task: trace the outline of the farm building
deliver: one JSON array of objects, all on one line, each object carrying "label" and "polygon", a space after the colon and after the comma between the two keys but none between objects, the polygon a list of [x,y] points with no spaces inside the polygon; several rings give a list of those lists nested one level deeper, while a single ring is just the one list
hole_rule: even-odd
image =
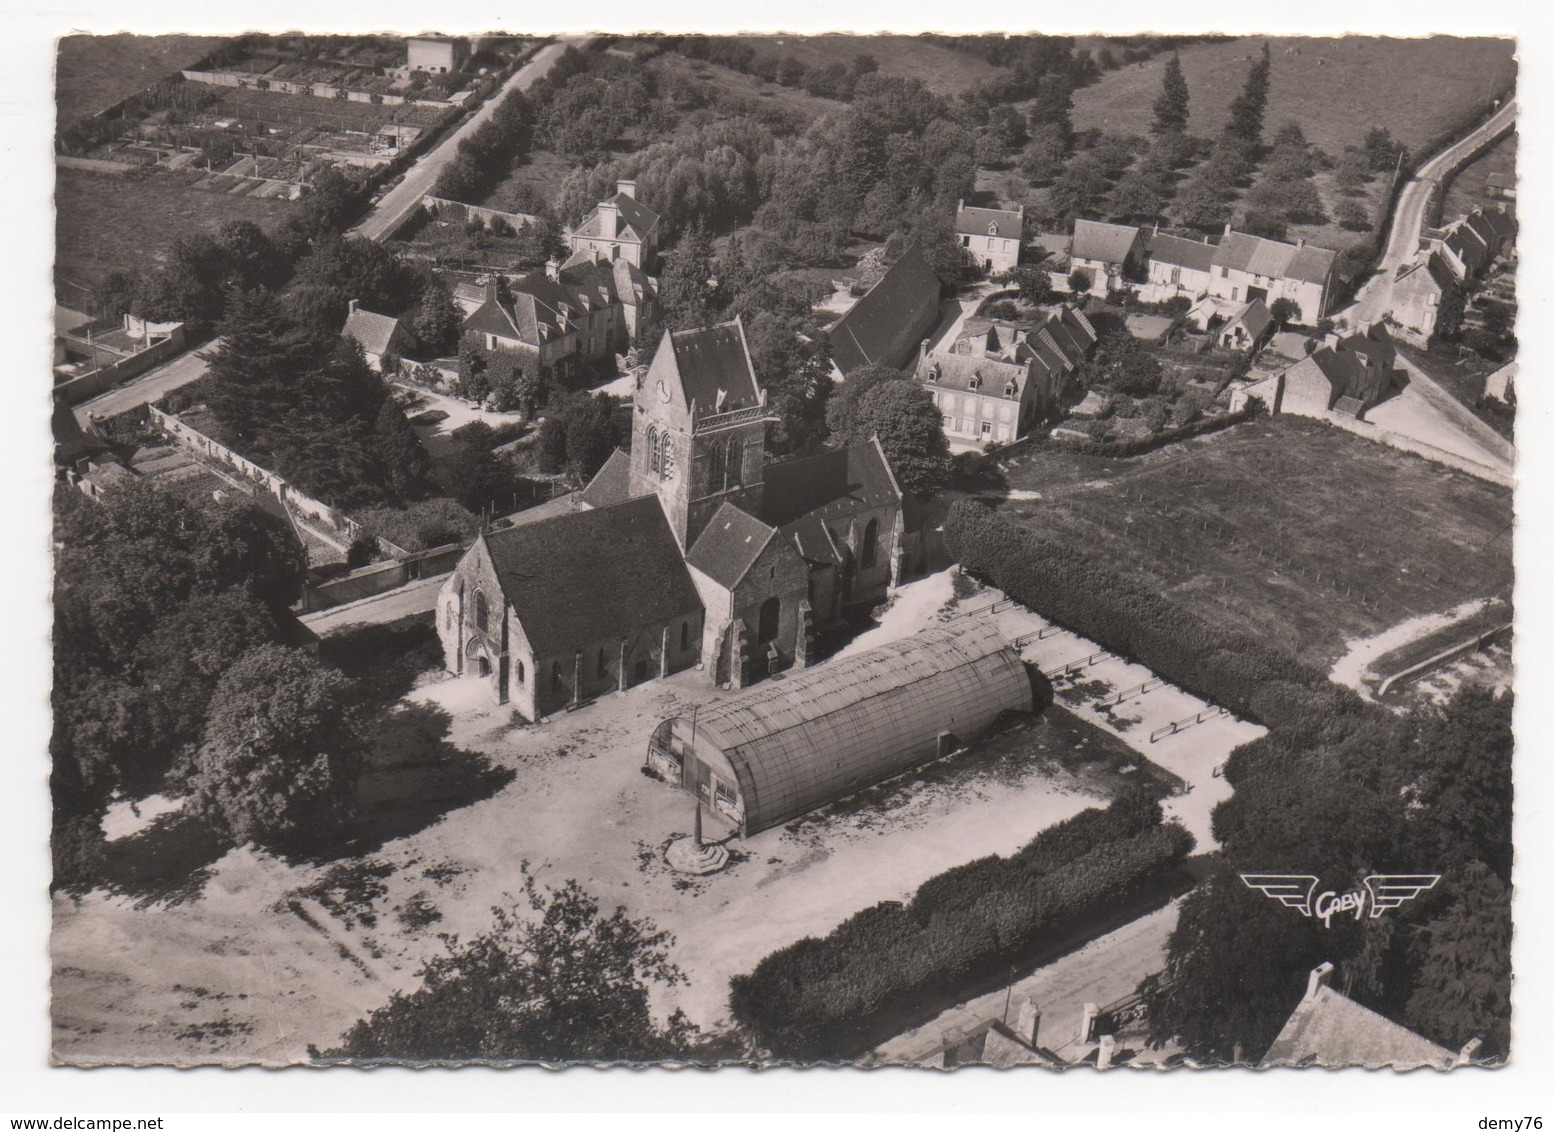
[{"label": "farm building", "polygon": [[435,73],[457,73],[462,69],[470,54],[470,46],[468,40],[461,38],[433,35],[410,37],[407,41],[407,70]]},{"label": "farm building", "polygon": [[908,369],[923,340],[939,320],[941,283],[936,274],[916,246],[908,249],[829,331],[834,365],[843,376],[869,363]]},{"label": "farm building", "polygon": [[1087,271],[1091,278],[1089,293],[1103,298],[1129,281],[1142,277],[1147,271],[1143,231],[1135,226],[1079,219],[1075,223],[1070,255],[1072,269]]},{"label": "farm building", "polygon": [[697,797],[748,837],[944,755],[983,732],[1004,712],[1033,710],[1032,684],[1023,663],[995,627],[976,625],[965,628],[936,628],[771,684],[692,715],[663,720],[649,741],[648,768]]}]

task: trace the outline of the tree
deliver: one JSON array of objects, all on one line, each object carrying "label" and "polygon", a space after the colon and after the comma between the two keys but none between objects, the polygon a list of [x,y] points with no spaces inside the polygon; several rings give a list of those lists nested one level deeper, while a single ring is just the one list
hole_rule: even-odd
[{"label": "tree", "polygon": [[1033,136],[1047,135],[1059,146],[1065,156],[1073,149],[1073,130],[1071,117],[1073,84],[1067,69],[1058,69],[1043,75],[1038,85],[1036,97],[1030,112],[1030,129]]},{"label": "tree", "polygon": [[746,338],[757,378],[767,395],[767,408],[778,420],[767,437],[767,452],[773,455],[794,455],[816,450],[825,439],[828,403],[833,390],[827,341],[823,336],[800,337],[800,318],[763,311],[754,315],[747,324]]},{"label": "tree", "polygon": [[1466,293],[1462,287],[1454,283],[1444,288],[1437,310],[1433,337],[1445,342],[1452,342],[1460,339],[1466,307]]},{"label": "tree", "polygon": [[355,516],[365,532],[383,538],[401,548],[412,551],[428,549],[467,540],[479,530],[479,519],[452,498],[435,497],[409,504],[402,508],[374,508],[361,511]]},{"label": "tree", "polygon": [[1189,118],[1189,89],[1181,67],[1179,55],[1174,52],[1164,68],[1162,92],[1153,105],[1154,117],[1151,129],[1154,134],[1179,133],[1185,132]]},{"label": "tree", "polygon": [[1094,282],[1093,273],[1087,268],[1075,268],[1068,274],[1067,281],[1070,291],[1077,295],[1089,292]]},{"label": "tree", "polygon": [[458,348],[462,324],[462,317],[446,287],[438,278],[432,277],[427,280],[420,293],[419,310],[412,329],[423,356],[429,355],[438,357],[452,355]]},{"label": "tree", "polygon": [[711,238],[698,222],[692,226],[666,258],[659,287],[659,298],[665,323],[673,330],[691,329],[709,325],[715,321],[716,311],[709,283],[713,273],[713,250]]},{"label": "tree", "polygon": [[1226,132],[1236,136],[1254,147],[1260,142],[1268,94],[1271,68],[1270,46],[1265,42],[1258,57],[1250,68],[1242,91],[1232,102],[1230,109],[1230,120],[1225,128]]},{"label": "tree", "polygon": [[601,392],[590,396],[574,398],[562,410],[561,417],[566,443],[565,470],[574,483],[585,484],[602,466],[621,441],[620,429],[615,420],[615,401],[606,393]]},{"label": "tree", "polygon": [[696,1034],[678,1011],[661,1027],[653,1017],[650,998],[653,987],[675,987],[684,977],[667,956],[674,939],[647,920],[628,917],[623,907],[605,916],[598,901],[572,879],[557,889],[540,890],[525,862],[522,869],[527,907],[496,908],[493,928],[421,967],[422,987],[410,993],[396,992],[387,1004],[356,1024],[327,1057],[437,1061],[643,1062],[688,1056]]},{"label": "tree", "polygon": [[1480,1056],[1503,1056],[1509,1052],[1512,924],[1510,894],[1502,880],[1481,862],[1476,862],[1446,874],[1443,887],[1459,895],[1449,908],[1421,928],[1415,947],[1416,983],[1403,1012],[1402,1023],[1454,1051],[1476,1036],[1485,1043]]},{"label": "tree", "polygon": [[1347,199],[1340,202],[1337,211],[1336,219],[1340,226],[1349,231],[1365,231],[1371,227],[1370,217],[1366,208],[1359,202],[1351,199]]},{"label": "tree", "polygon": [[1135,223],[1143,223],[1156,220],[1163,216],[1169,197],[1169,183],[1155,171],[1143,166],[1127,173],[1115,186],[1109,197],[1108,212],[1114,218]]},{"label": "tree", "polygon": [[1372,171],[1392,174],[1406,162],[1407,152],[1406,147],[1392,138],[1388,129],[1384,127],[1374,127],[1367,134],[1363,147],[1363,151]]},{"label": "tree", "polygon": [[359,189],[335,165],[326,163],[311,179],[302,205],[301,226],[309,237],[316,241],[342,232],[359,202]]},{"label": "tree", "polygon": [[1200,173],[1191,177],[1177,197],[1176,213],[1184,225],[1202,232],[1219,232],[1230,218],[1230,207],[1221,190],[1204,174]]},{"label": "tree", "polygon": [[950,468],[948,445],[944,432],[942,415],[928,392],[912,382],[885,381],[868,391],[860,400],[853,432],[854,443],[877,437],[901,489],[921,498],[931,497],[946,483]]},{"label": "tree", "polygon": [[352,682],[303,651],[274,644],[252,649],[222,675],[212,697],[202,745],[189,772],[187,812],[205,818],[239,845],[251,842],[265,849],[297,850],[315,846],[335,835],[354,812],[355,787],[362,760]]},{"label": "tree", "polygon": [[1300,315],[1300,308],[1294,301],[1287,298],[1282,297],[1273,301],[1269,309],[1269,313],[1280,330],[1284,329],[1288,324],[1299,319]]},{"label": "tree", "polygon": [[859,435],[859,418],[861,403],[866,395],[882,383],[890,381],[908,381],[907,375],[901,371],[885,366],[871,363],[853,370],[832,392],[825,410],[825,421],[830,444],[835,447],[843,447],[869,438]]},{"label": "tree", "polygon": [[1362,151],[1350,148],[1344,151],[1336,166],[1334,176],[1337,187],[1345,194],[1356,194],[1375,176],[1371,163],[1366,154]]},{"label": "tree", "polygon": [[430,459],[418,436],[410,425],[401,406],[391,399],[384,399],[374,425],[374,437],[377,459],[384,470],[385,485],[392,496],[401,501],[409,499],[423,489],[425,477],[430,467]]},{"label": "tree", "polygon": [[1023,264],[1016,266],[1012,274],[1021,298],[1028,303],[1039,305],[1051,302],[1054,296],[1050,273],[1044,266],[1033,264]]},{"label": "tree", "polygon": [[[503,513],[515,508],[518,485],[511,462],[488,450],[461,447],[454,452],[438,460],[432,474],[441,491],[472,513],[483,514],[489,511]],[[542,444],[545,435],[542,428]]]}]

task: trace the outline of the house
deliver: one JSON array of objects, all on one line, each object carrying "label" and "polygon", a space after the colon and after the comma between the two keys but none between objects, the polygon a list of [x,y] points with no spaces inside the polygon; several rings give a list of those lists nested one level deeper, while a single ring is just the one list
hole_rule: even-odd
[{"label": "house", "polygon": [[1090,293],[1104,298],[1131,280],[1141,278],[1146,268],[1143,231],[1135,226],[1077,219],[1069,252],[1071,271],[1084,270],[1091,275]]},{"label": "house", "polygon": [[843,376],[862,366],[874,364],[900,369],[909,368],[921,344],[939,319],[941,282],[918,248],[913,245],[829,330],[833,361]]},{"label": "house", "polygon": [[575,259],[578,254],[605,260],[624,259],[638,268],[650,271],[657,265],[660,219],[658,213],[636,198],[636,183],[631,180],[618,180],[616,194],[599,203],[567,237]]},{"label": "house", "polygon": [[1446,1069],[1470,1063],[1481,1043],[1475,1038],[1456,1053],[1438,1045],[1345,996],[1328,985],[1334,965],[1326,961],[1310,972],[1306,992],[1261,1060],[1260,1067],[1318,1065],[1332,1067],[1355,1066],[1404,1070],[1423,1067]]},{"label": "house", "polygon": [[1493,200],[1514,201],[1516,197],[1516,179],[1514,173],[1502,173],[1496,172],[1486,176],[1485,193],[1486,197]]},{"label": "house", "polygon": [[1024,205],[1013,210],[967,207],[962,199],[958,204],[954,229],[968,260],[978,268],[994,275],[1010,272],[1019,262],[1024,230]]},{"label": "house", "polygon": [[455,289],[455,300],[466,312],[463,329],[478,336],[488,350],[512,350],[534,358],[542,370],[569,381],[581,360],[600,360],[626,350],[630,342],[659,317],[655,283],[638,267],[626,260],[600,261],[585,258],[565,268],[553,261],[544,269],[506,280],[490,279],[480,287],[478,305],[471,305],[472,291],[466,284]]},{"label": "house", "polygon": [[953,445],[963,449],[1011,442],[1026,434],[1033,424],[1056,409],[1068,387],[1070,376],[1096,345],[1096,331],[1081,311],[1066,303],[1038,324],[1026,327],[995,320],[972,320],[946,351],[921,350],[913,379],[926,388],[943,415],[946,435]]},{"label": "house", "polygon": [[369,365],[379,373],[385,372],[385,359],[392,360],[414,345],[414,339],[400,319],[361,309],[357,300],[351,299],[348,314],[342,330],[342,336],[356,340],[360,344]]},{"label": "house", "polygon": [[1235,302],[1249,302],[1260,298],[1270,309],[1282,298],[1296,305],[1298,315],[1291,321],[1312,327],[1327,313],[1335,280],[1336,252],[1306,244],[1304,238],[1292,244],[1234,231],[1227,224],[1224,236],[1215,248],[1208,291],[1210,295]]},{"label": "house", "polygon": [[615,452],[584,490],[548,505],[540,518],[486,533],[468,551],[438,594],[438,625],[448,671],[489,679],[493,697],[530,719],[699,664],[711,682],[741,687],[777,671],[807,665],[814,635],[855,605],[880,600],[900,576],[903,498],[877,441],[770,466],[765,457],[766,400],[752,368],[742,324],[736,321],[666,334],[636,384],[630,452]]},{"label": "house", "polygon": [[1330,336],[1330,341],[1274,378],[1272,411],[1319,417],[1331,412],[1361,420],[1366,412],[1393,392],[1396,348],[1384,327],[1378,324],[1363,331],[1341,338]]},{"label": "house", "polygon": [[1422,346],[1434,335],[1442,299],[1457,285],[1456,277],[1440,251],[1431,249],[1398,269],[1391,292],[1390,318],[1403,336]]},{"label": "house", "polygon": [[1191,240],[1159,232],[1158,228],[1149,235],[1146,248],[1148,284],[1159,291],[1155,301],[1177,296],[1196,298],[1206,294],[1209,290],[1216,247],[1206,240]]},{"label": "house", "polygon": [[1272,334],[1274,325],[1270,312],[1262,299],[1258,298],[1235,309],[1216,331],[1215,338],[1216,344],[1223,348],[1239,351],[1244,351],[1260,348]]},{"label": "house", "polygon": [[468,40],[460,37],[427,35],[410,37],[407,41],[407,70],[443,74],[456,74],[462,70],[470,55],[470,45]]}]

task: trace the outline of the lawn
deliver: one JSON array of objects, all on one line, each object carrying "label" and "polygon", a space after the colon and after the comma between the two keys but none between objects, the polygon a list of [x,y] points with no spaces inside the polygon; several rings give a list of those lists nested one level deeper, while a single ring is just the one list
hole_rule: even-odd
[{"label": "lawn", "polygon": [[[1407,146],[1416,149],[1440,133],[1469,119],[1516,76],[1513,39],[1435,37],[1416,39],[1268,37],[1272,66],[1266,124],[1272,130],[1290,119],[1299,123],[1312,143],[1334,155],[1349,145],[1359,145],[1370,128],[1382,125]],[[1190,132],[1215,136],[1227,121],[1230,102],[1241,91],[1248,68],[1264,40],[1260,37],[1188,46],[1179,52],[1190,91]],[[1077,129],[1098,128],[1125,134],[1146,134],[1161,85],[1166,56],[1106,73],[1099,81],[1074,93],[1073,121]]]},{"label": "lawn", "polygon": [[80,287],[95,288],[110,271],[153,270],[179,236],[198,231],[213,232],[228,220],[247,219],[264,226],[279,224],[295,206],[285,201],[197,190],[170,174],[151,172],[110,176],[59,168],[56,179],[56,288],[63,303],[84,303]]},{"label": "lawn", "polygon": [[1210,619],[1275,643],[1324,668],[1345,651],[1347,640],[1375,634],[1408,618],[1452,608],[1472,599],[1507,595],[1512,582],[1510,491],[1315,422],[1285,418],[1251,424],[1126,460],[1078,456],[1051,444],[1023,448],[1003,462],[1011,493],[999,512],[1110,558],[1115,568],[1141,576]]},{"label": "lawn", "polygon": [[836,61],[848,66],[859,53],[874,57],[880,74],[921,79],[928,88],[943,95],[957,95],[977,83],[1003,75],[1002,69],[970,53],[956,50],[921,37],[893,35],[859,36],[830,35],[813,37],[791,36],[753,36],[744,38],[760,55],[791,56],[808,68],[823,67]]},{"label": "lawn", "polygon": [[1486,180],[1490,174],[1499,173],[1515,176],[1517,155],[1517,134],[1512,132],[1472,162],[1461,169],[1451,181],[1443,203],[1441,219],[1446,224],[1479,206],[1489,209],[1497,207],[1498,203],[1485,195]]},{"label": "lawn", "polygon": [[112,35],[73,35],[60,38],[57,51],[56,98],[59,124],[63,126],[107,108],[176,71],[192,65],[227,40],[216,37],[182,36],[143,36],[120,33]]},{"label": "lawn", "polygon": [[[731,844],[731,867],[708,878],[686,878],[667,869],[661,849],[692,826],[690,799],[640,772],[648,737],[659,719],[732,695],[708,687],[703,674],[688,672],[630,690],[537,726],[515,725],[477,680],[428,678],[376,734],[352,845],[334,861],[289,863],[249,850],[223,851],[173,812],[111,843],[116,889],[55,902],[55,1053],[68,1061],[228,1057],[283,1062],[302,1058],[309,1043],[328,1049],[346,1027],[395,991],[413,988],[420,961],[441,953],[440,932],[467,938],[490,927],[492,905],[510,904],[521,888],[520,862],[528,861],[545,884],[576,877],[605,903],[654,920],[676,937],[670,952],[690,981],[656,998],[661,1012],[682,1005],[697,1024],[716,1028],[726,1019],[728,979],[777,947],[830,930],[857,910],[883,899],[904,899],[933,874],[989,853],[1009,854],[1045,827],[1108,799],[1122,783],[1147,778],[1159,789],[1171,782],[1112,735],[1059,706],[1014,724],[978,747],[790,824]],[[364,629],[360,643],[329,641],[332,658],[385,675],[373,691],[388,697],[404,690],[428,646],[423,626]],[[943,598],[913,600],[930,579],[904,587],[899,616],[874,633],[898,635],[936,619]],[[726,832],[709,819],[709,836]]]}]

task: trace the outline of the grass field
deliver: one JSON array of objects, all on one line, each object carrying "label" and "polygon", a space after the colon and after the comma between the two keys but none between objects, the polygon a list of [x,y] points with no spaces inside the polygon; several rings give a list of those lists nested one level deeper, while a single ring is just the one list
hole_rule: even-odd
[{"label": "grass field", "polygon": [[1459,171],[1450,184],[1443,203],[1442,220],[1447,223],[1479,206],[1493,208],[1498,204],[1485,196],[1486,179],[1492,172],[1515,176],[1517,153],[1517,135],[1513,132],[1499,142],[1474,161]]},{"label": "grass field", "polygon": [[753,36],[744,38],[760,55],[791,56],[808,68],[823,67],[836,61],[848,66],[858,54],[869,54],[877,61],[880,74],[919,78],[931,89],[942,94],[956,95],[978,82],[1002,74],[1000,69],[980,58],[918,37],[897,35],[857,36],[832,35],[811,37],[791,36]]},{"label": "grass field", "polygon": [[94,287],[112,270],[147,270],[155,268],[178,236],[201,230],[213,232],[228,220],[247,219],[266,227],[284,220],[295,206],[285,202],[194,190],[170,175],[154,173],[110,177],[74,170],[58,169],[55,188],[56,214],[56,288],[62,301],[68,304],[84,302],[76,285]]},{"label": "grass field", "polygon": [[1025,497],[1004,501],[999,511],[1110,559],[1116,568],[1141,575],[1207,618],[1280,644],[1324,668],[1345,650],[1346,640],[1376,633],[1411,617],[1454,607],[1471,599],[1506,595],[1511,584],[1511,494],[1506,490],[1317,423],[1284,418],[1244,426],[1129,460],[1083,457],[1049,446],[1023,449],[1004,462],[1009,485]]},{"label": "grass field", "polygon": [[216,37],[184,36],[144,36],[119,34],[98,36],[73,34],[58,40],[56,85],[59,124],[65,125],[105,109],[175,71],[193,64],[226,40]]},{"label": "grass field", "polygon": [[[1484,104],[1515,77],[1514,42],[1509,39],[1434,37],[1422,39],[1347,38],[1267,38],[1273,62],[1266,122],[1271,131],[1290,119],[1298,122],[1312,143],[1336,156],[1345,146],[1360,144],[1371,127],[1386,126],[1402,143],[1416,149]],[[1204,136],[1215,136],[1227,120],[1230,101],[1241,91],[1251,60],[1264,41],[1261,37],[1190,46],[1179,52],[1190,91],[1190,131]],[[1098,127],[1112,132],[1142,134],[1148,131],[1154,101],[1160,94],[1165,57],[1105,74],[1097,83],[1075,92],[1073,118],[1076,128]]]}]

